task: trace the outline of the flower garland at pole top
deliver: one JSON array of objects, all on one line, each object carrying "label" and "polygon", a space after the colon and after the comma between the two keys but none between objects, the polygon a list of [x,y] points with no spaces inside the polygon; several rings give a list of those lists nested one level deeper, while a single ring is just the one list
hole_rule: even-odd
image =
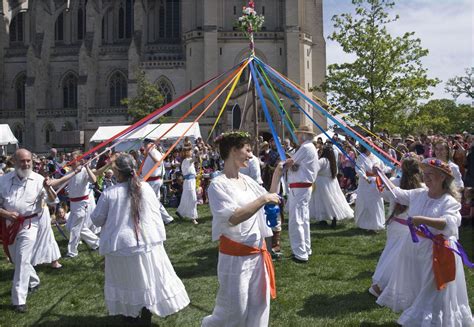
[{"label": "flower garland at pole top", "polygon": [[238,28],[249,38],[250,42],[249,45],[252,57],[255,53],[254,38],[254,32],[258,32],[262,28],[264,21],[264,15],[258,15],[255,10],[255,2],[252,0],[250,0],[247,7],[243,6],[243,14],[238,20],[235,25]]}]

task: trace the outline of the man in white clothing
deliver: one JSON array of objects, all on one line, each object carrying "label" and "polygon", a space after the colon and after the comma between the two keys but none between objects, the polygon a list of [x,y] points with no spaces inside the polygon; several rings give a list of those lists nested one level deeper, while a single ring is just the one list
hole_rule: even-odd
[{"label": "man in white clothing", "polygon": [[249,160],[248,167],[240,168],[240,172],[250,177],[254,180],[260,185],[262,186],[263,182],[261,176],[261,170],[260,161],[256,156],[252,154],[252,158]]},{"label": "man in white clothing", "polygon": [[310,126],[301,126],[295,132],[298,138],[300,145],[294,156],[286,160],[285,166],[288,170],[287,174],[289,190],[288,198],[289,208],[289,234],[291,247],[293,254],[293,260],[298,263],[306,263],[312,253],[311,247],[310,232],[309,201],[311,197],[311,188],[316,179],[319,168],[317,151],[315,146],[313,145],[312,140],[315,135]]},{"label": "man in white clothing", "polygon": [[[165,225],[171,224],[174,220],[162,204],[160,200],[161,196],[161,187],[163,184],[163,178],[165,170],[163,161],[159,166],[155,169],[148,179],[147,181],[154,190],[160,205],[159,211],[160,209],[161,216]],[[163,155],[158,149],[153,140],[146,138],[144,141],[145,157],[141,172],[141,177],[143,178],[154,167],[156,163],[160,161]]]},{"label": "man in white clothing", "polygon": [[70,228],[70,235],[66,257],[76,257],[78,254],[78,246],[81,239],[93,250],[97,250],[99,246],[99,238],[88,228],[88,224],[92,210],[89,200],[90,194],[90,183],[96,183],[96,175],[102,174],[108,167],[106,165],[94,173],[88,165],[81,166],[77,159],[81,154],[80,152],[73,153],[71,167],[74,172],[52,182],[54,187],[67,183],[70,205],[70,215],[68,221],[68,225]]},{"label": "man in white clothing", "polygon": [[40,280],[31,263],[31,258],[38,231],[39,219],[42,214],[42,203],[44,199],[49,203],[54,203],[56,196],[50,185],[49,180],[45,180],[42,176],[32,171],[32,153],[25,149],[19,149],[14,153],[15,170],[1,177],[0,186],[0,219],[1,229],[6,232],[1,235],[7,235],[6,239],[2,239],[5,250],[15,266],[12,290],[12,303],[15,311],[22,313],[27,312],[26,301],[28,291],[35,291],[39,286]]}]

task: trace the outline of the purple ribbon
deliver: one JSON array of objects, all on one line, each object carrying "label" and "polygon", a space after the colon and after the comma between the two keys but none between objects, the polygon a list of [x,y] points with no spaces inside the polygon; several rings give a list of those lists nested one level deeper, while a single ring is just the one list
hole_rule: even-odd
[{"label": "purple ribbon", "polygon": [[451,251],[457,254],[461,257],[463,264],[469,268],[474,269],[474,263],[470,262],[470,261],[466,252],[459,242],[460,241],[455,241],[456,247],[457,245],[458,250],[455,249],[449,246],[445,246],[444,244],[440,244],[435,238],[435,236],[424,223],[417,227],[413,223],[413,218],[409,216],[406,221],[403,219],[398,218],[394,218],[395,221],[401,224],[408,226],[410,231],[411,236],[414,243],[418,243],[419,239],[417,234],[417,231],[421,232],[425,237],[431,240],[438,245],[444,246]]}]

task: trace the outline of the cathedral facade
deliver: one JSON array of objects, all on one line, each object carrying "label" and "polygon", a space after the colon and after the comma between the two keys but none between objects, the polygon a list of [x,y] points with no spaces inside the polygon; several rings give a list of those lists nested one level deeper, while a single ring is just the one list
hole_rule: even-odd
[{"label": "cathedral facade", "polygon": [[[120,100],[137,95],[137,73],[144,72],[147,80],[157,85],[167,103],[209,79],[231,68],[249,56],[248,42],[243,33],[235,29],[234,23],[242,13],[243,0],[0,0],[0,123],[7,123],[22,145],[37,152],[47,151],[51,146],[68,149],[82,146],[87,148],[89,138],[99,126],[130,124],[131,120]],[[322,0],[256,0],[256,11],[266,17],[263,29],[255,34],[256,55],[271,66],[307,89],[324,81],[326,65],[323,31]],[[238,127],[241,120],[245,121],[243,128],[253,131],[252,99],[247,94],[247,83],[241,82],[235,91],[219,124],[219,131]],[[223,96],[200,121],[201,133],[206,137],[224,100]],[[167,114],[166,121],[175,121],[204,96],[205,91]],[[305,123],[307,117],[299,112],[284,95],[280,95],[295,124]],[[277,110],[267,101],[279,133],[283,133],[283,125]],[[269,131],[262,113],[258,127],[263,134]],[[310,111],[316,121],[325,127],[325,119],[317,113]]]}]

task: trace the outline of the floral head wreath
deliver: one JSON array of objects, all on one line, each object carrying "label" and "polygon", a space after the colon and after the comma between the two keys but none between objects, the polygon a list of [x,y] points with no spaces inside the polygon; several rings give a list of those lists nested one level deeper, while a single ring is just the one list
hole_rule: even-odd
[{"label": "floral head wreath", "polygon": [[422,161],[422,166],[426,167],[429,166],[438,169],[442,171],[446,174],[452,177],[454,177],[448,163],[445,162],[435,158],[428,158]]},{"label": "floral head wreath", "polygon": [[250,133],[243,131],[232,131],[228,132],[222,133],[214,139],[214,142],[217,143],[221,142],[223,139],[230,136],[244,138],[249,138],[250,140],[251,136]]},{"label": "floral head wreath", "polygon": [[419,162],[420,161],[420,156],[417,154],[413,152],[406,152],[408,153],[404,153],[401,159],[401,161],[408,159],[413,159]]}]

